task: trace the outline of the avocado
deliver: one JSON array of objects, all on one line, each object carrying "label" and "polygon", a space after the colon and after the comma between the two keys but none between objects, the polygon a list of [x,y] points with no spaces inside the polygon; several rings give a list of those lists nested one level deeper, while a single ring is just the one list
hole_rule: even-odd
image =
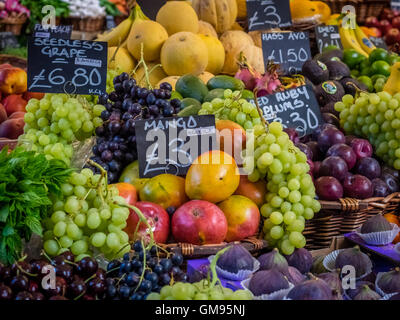
[{"label": "avocado", "polygon": [[318,60],[307,60],[303,65],[302,70],[302,74],[314,84],[317,85],[321,83],[322,82],[329,80],[329,71],[326,65]]},{"label": "avocado", "polygon": [[210,102],[216,98],[220,98],[223,99],[224,97],[224,93],[225,89],[219,88],[209,91],[208,94],[205,96],[204,101],[205,102]]},{"label": "avocado", "polygon": [[203,102],[204,97],[208,94],[208,90],[205,84],[197,77],[193,75],[188,74],[181,77],[180,77],[176,84],[175,90],[181,94],[183,98],[192,98],[197,100],[201,102]]},{"label": "avocado", "polygon": [[333,49],[335,50],[331,50],[321,53],[322,54],[317,54],[314,58],[314,60],[318,60],[326,64],[329,61],[333,60],[337,61],[341,61],[343,58],[343,51],[338,49]]},{"label": "avocado", "polygon": [[320,84],[315,87],[315,94],[321,108],[331,102],[337,102],[341,101],[345,93],[343,86],[337,81],[333,80],[329,80]]},{"label": "avocado", "polygon": [[201,109],[201,105],[190,105],[180,111],[177,115],[177,116],[182,117],[190,116],[194,115],[197,115],[198,113]]},{"label": "avocado", "polygon": [[344,89],[346,94],[350,94],[354,96],[358,90],[366,91],[368,90],[367,86],[363,83],[357,80],[350,77],[346,77],[340,80],[340,82]]},{"label": "avocado", "polygon": [[351,76],[351,72],[348,66],[344,63],[340,61],[335,61],[331,60],[326,63],[326,65],[329,71],[329,79],[332,80],[339,80],[346,77],[350,77]]},{"label": "avocado", "polygon": [[233,91],[239,90],[243,90],[245,87],[244,82],[239,79],[237,79],[233,77],[225,75],[219,75],[210,79],[207,84],[208,89],[211,90],[220,88],[221,89],[229,89]]},{"label": "avocado", "polygon": [[201,108],[201,104],[198,100],[191,98],[186,98],[182,100],[181,101],[181,110],[182,110],[189,106],[193,105],[200,106]]}]

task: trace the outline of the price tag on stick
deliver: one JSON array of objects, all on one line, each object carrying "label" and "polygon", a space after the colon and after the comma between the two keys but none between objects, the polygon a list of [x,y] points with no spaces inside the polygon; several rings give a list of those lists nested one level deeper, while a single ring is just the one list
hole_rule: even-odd
[{"label": "price tag on stick", "polygon": [[[324,122],[321,114],[319,105],[311,86],[307,85],[258,98],[257,100],[264,117],[268,122],[275,121],[280,122],[284,128],[294,128],[301,135],[311,134],[316,128]],[[253,99],[252,103],[255,104]]]},{"label": "price tag on stick", "polygon": [[214,115],[206,115],[204,116],[195,116],[170,118],[147,120],[139,120],[135,122],[135,129],[137,145],[139,165],[139,174],[141,178],[150,178],[157,175],[167,173],[177,175],[185,175],[193,161],[201,154],[211,150],[216,149],[216,136],[215,119]]},{"label": "price tag on stick", "polygon": [[56,26],[53,28],[50,27],[46,29],[40,24],[36,24],[34,28],[34,34],[33,32],[34,37],[49,38],[56,38],[71,39],[72,27],[71,25],[62,25]]},{"label": "price tag on stick", "polygon": [[324,26],[317,26],[315,29],[316,36],[318,48],[321,54],[324,48],[332,45],[338,47],[339,49],[343,49],[343,47],[340,36],[338,26],[331,25],[328,25]]},{"label": "price tag on stick", "polygon": [[28,91],[32,92],[55,93],[84,94],[88,94],[99,95],[105,92],[106,88],[107,68],[107,52],[108,46],[106,42],[89,41],[81,40],[72,40],[52,38],[34,38],[30,37],[28,41]]},{"label": "price tag on stick", "polygon": [[276,63],[280,64],[285,74],[292,74],[300,72],[305,61],[306,61],[312,58],[310,50],[309,32],[271,32],[271,33],[262,33],[262,46],[265,66],[268,62],[270,60]]},{"label": "price tag on stick", "polygon": [[249,31],[260,30],[266,30],[274,28],[281,28],[288,27],[292,25],[290,10],[290,5],[289,0],[246,0],[247,10],[247,17],[248,21]]}]

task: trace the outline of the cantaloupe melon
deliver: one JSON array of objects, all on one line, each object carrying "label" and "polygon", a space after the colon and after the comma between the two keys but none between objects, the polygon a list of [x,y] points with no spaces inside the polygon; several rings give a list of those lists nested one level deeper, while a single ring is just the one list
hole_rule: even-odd
[{"label": "cantaloupe melon", "polygon": [[242,51],[247,47],[251,47],[254,46],[254,42],[250,35],[242,31],[226,31],[220,38],[220,40],[223,45],[225,49],[225,61],[222,73],[231,74],[235,74],[238,69],[238,64],[237,64],[240,53]]},{"label": "cantaloupe melon", "polygon": [[220,41],[216,38],[211,36],[203,35],[199,35],[206,45],[208,50],[208,64],[205,70],[213,74],[219,74],[222,70],[224,65],[225,59],[225,52],[224,47]]},{"label": "cantaloupe melon", "polygon": [[145,61],[152,61],[159,60],[160,56],[160,52],[163,44],[168,38],[168,34],[162,25],[154,21],[148,20],[144,21],[141,21],[133,25],[127,41],[127,47],[130,53],[139,61],[141,57],[141,49],[143,43],[143,56]]},{"label": "cantaloupe melon", "polygon": [[[153,63],[148,63],[146,64],[149,72],[154,68],[154,70],[150,73],[149,78],[150,83],[153,88],[157,85],[159,81],[167,77],[167,75],[164,71],[160,64],[160,62],[151,62]],[[143,86],[147,87],[147,84],[145,76],[144,66],[140,64],[140,66],[136,71],[134,75],[135,80],[136,80],[139,85],[139,86]],[[156,68],[153,67],[157,66]]]},{"label": "cantaloupe melon", "polygon": [[180,32],[171,36],[164,44],[161,51],[161,62],[165,71],[169,75],[181,75],[190,74],[197,75],[205,71],[208,63],[208,50],[206,45],[199,35],[189,32]]},{"label": "cantaloupe melon", "polygon": [[175,90],[176,82],[179,80],[180,76],[169,76],[161,80],[157,83],[156,87],[159,88],[160,85],[165,82],[169,83],[172,87],[174,91]]},{"label": "cantaloupe melon", "polygon": [[248,34],[251,36],[254,42],[254,43],[256,46],[261,48],[262,46],[261,35],[261,31],[250,31]]},{"label": "cantaloupe melon", "polygon": [[170,36],[176,33],[185,31],[190,32],[197,33],[199,29],[199,20],[195,11],[189,4],[184,1],[168,1],[165,5],[161,7],[157,14],[156,21],[164,26]]},{"label": "cantaloupe melon", "polygon": [[214,28],[210,23],[203,21],[200,20],[199,23],[199,29],[198,33],[201,34],[211,36],[218,38],[218,35]]},{"label": "cantaloupe melon", "polygon": [[[109,47],[108,50],[108,68],[113,69],[117,67],[118,67],[121,72],[131,73],[135,66],[135,60],[130,54],[128,50],[124,48],[119,48],[114,58],[115,51],[117,50],[117,47]],[[111,59],[114,57],[113,61]]]}]

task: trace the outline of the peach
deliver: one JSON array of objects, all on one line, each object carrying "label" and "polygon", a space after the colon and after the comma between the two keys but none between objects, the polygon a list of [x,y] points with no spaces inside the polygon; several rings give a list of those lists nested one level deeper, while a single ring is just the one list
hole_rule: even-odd
[{"label": "peach", "polygon": [[19,94],[27,91],[27,73],[23,70],[19,68],[0,68],[0,91],[5,94],[11,95],[12,94]]},{"label": "peach", "polygon": [[3,100],[4,106],[7,112],[8,117],[9,116],[15,112],[26,112],[25,108],[27,104],[27,101],[23,99],[21,95],[17,95],[13,94],[15,95],[10,95],[8,96]]},{"label": "peach", "polygon": [[23,135],[24,127],[24,121],[21,117],[16,119],[10,119],[5,121],[1,124],[0,125],[0,137],[3,137],[11,139],[17,139],[22,133]]},{"label": "peach", "polygon": [[265,201],[265,197],[267,190],[266,184],[265,180],[261,180],[254,183],[248,180],[247,176],[242,175],[240,178],[240,182],[238,187],[234,194],[237,195],[241,195],[246,197],[253,201],[258,207],[262,206]]},{"label": "peach", "polygon": [[5,121],[7,120],[7,113],[5,108],[1,103],[0,106],[0,124]]},{"label": "peach", "polygon": [[8,119],[16,119],[21,118],[23,119],[25,114],[27,113],[25,112],[17,111],[19,112],[15,112],[10,115]]},{"label": "peach", "polygon": [[40,100],[44,97],[45,94],[44,93],[34,92],[26,92],[23,94],[23,98],[27,101],[28,101],[33,98]]}]

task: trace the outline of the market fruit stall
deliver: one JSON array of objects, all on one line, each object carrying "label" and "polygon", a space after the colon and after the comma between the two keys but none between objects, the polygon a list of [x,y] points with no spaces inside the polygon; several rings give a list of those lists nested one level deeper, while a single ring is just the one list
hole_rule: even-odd
[{"label": "market fruit stall", "polygon": [[[400,99],[399,12],[384,0],[378,7],[361,0],[354,12],[343,12],[334,1],[275,1],[266,9],[262,2],[223,0],[166,1],[150,12],[140,1],[94,0],[88,1],[54,0],[56,25],[49,29],[42,27],[41,1],[0,0],[0,23],[4,23],[4,32],[0,32],[0,243],[0,300],[398,300],[400,293],[399,211],[400,207]],[[341,280],[349,266],[354,278],[354,288],[343,288]],[[44,286],[42,280],[49,267],[55,271],[55,287]],[[259,14],[267,14],[270,7],[280,22],[258,21]],[[385,19],[379,22],[367,16],[375,10]]]}]

